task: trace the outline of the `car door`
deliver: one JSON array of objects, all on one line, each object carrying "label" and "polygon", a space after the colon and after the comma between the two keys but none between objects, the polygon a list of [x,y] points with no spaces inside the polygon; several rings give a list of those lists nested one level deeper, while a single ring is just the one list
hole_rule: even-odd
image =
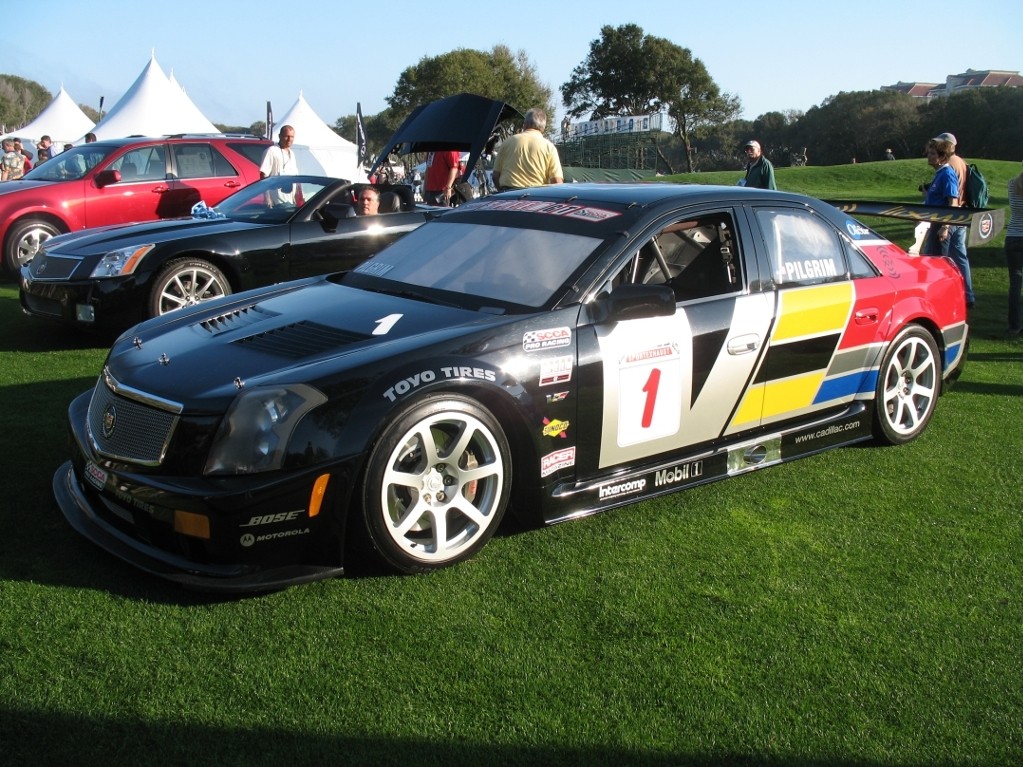
[{"label": "car door", "polygon": [[[163,198],[169,187],[163,173],[155,175],[148,172],[156,157],[161,156],[163,149],[161,144],[147,144],[133,147],[122,153],[113,155],[91,173],[86,204],[86,228],[133,222],[151,221],[161,217],[160,211],[163,204]],[[120,181],[101,186],[96,185],[95,174],[106,169],[120,172]]]},{"label": "car door", "polygon": [[876,368],[890,320],[894,296],[889,280],[875,271],[864,256],[829,222],[804,207],[766,206],[751,207],[764,259],[762,271],[769,273],[777,302],[776,319],[767,342],[766,351],[739,408],[739,413],[758,414],[762,424],[780,424],[795,418],[805,418],[847,405],[855,398],[873,396]]},{"label": "car door", "polygon": [[580,360],[597,358],[601,407],[599,426],[580,436],[581,445],[600,445],[596,454],[579,463],[581,478],[590,478],[645,461],[659,454],[683,451],[732,433],[759,427],[759,412],[753,409],[741,414],[738,407],[760,359],[773,322],[773,295],[747,289],[750,271],[757,269],[756,261],[741,244],[734,212],[724,209],[666,220],[637,250],[635,257],[613,281],[670,285],[678,299],[674,315],[597,324],[580,334]]},{"label": "car door", "polygon": [[406,211],[366,216],[355,216],[352,207],[345,208],[345,203],[333,202],[331,206],[332,214],[328,217],[313,216],[310,220],[292,222],[290,244],[286,247],[289,278],[294,279],[353,268],[424,222],[426,214],[416,211]]},{"label": "car door", "polygon": [[237,168],[212,144],[206,141],[178,141],[168,143],[168,188],[162,197],[159,218],[169,218],[189,215],[193,205],[201,200],[213,207],[230,194],[245,185],[245,180]]}]

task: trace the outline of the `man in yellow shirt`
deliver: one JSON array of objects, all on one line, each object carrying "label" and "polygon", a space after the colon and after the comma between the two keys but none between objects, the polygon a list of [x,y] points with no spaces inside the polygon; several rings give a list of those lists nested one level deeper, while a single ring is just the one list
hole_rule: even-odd
[{"label": "man in yellow shirt", "polygon": [[508,138],[499,147],[493,170],[493,180],[499,191],[506,191],[546,185],[564,183],[563,172],[556,146],[543,135],[547,120],[545,112],[537,107],[526,112],[522,132]]}]

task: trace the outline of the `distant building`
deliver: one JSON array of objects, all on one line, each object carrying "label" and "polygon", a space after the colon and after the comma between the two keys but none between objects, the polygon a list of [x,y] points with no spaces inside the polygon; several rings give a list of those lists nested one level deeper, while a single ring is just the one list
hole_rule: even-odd
[{"label": "distant building", "polygon": [[945,83],[899,82],[894,85],[882,86],[880,90],[894,90],[918,98],[931,99],[945,96],[968,89],[984,87],[1023,87],[1023,78],[1018,71],[994,70],[975,70],[969,69],[964,73],[947,76]]}]

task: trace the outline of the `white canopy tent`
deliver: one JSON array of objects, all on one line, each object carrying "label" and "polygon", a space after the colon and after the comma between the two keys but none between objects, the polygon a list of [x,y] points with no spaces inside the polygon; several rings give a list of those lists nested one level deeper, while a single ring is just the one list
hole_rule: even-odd
[{"label": "white canopy tent", "polygon": [[172,83],[157,63],[154,54],[148,64],[129,89],[92,130],[98,139],[115,138],[136,135],[153,136],[184,133],[207,134],[220,132],[199,110],[176,81]]},{"label": "white canopy tent", "polygon": [[91,130],[94,124],[61,86],[57,95],[50,103],[33,121],[16,132],[19,137],[37,143],[42,136],[49,135],[58,152],[61,151],[65,143],[71,143]]},{"label": "white canopy tent", "polygon": [[271,139],[275,139],[280,127],[287,124],[295,128],[295,142],[292,147],[296,154],[299,172],[305,174],[318,174],[355,181],[366,181],[365,172],[358,166],[356,145],[335,133],[315,112],[300,93],[298,99],[288,112],[275,125]]}]

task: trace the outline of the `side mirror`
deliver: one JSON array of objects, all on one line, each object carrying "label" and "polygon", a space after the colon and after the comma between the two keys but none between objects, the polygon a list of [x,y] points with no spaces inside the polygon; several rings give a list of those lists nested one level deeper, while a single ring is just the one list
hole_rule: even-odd
[{"label": "side mirror", "polygon": [[674,291],[667,285],[626,284],[615,287],[611,292],[600,295],[590,305],[590,315],[597,324],[621,321],[674,315],[676,310],[676,299]]},{"label": "side mirror", "polygon": [[120,171],[116,170],[103,170],[96,174],[95,179],[95,183],[97,187],[102,188],[109,185],[120,182],[122,180]]}]

